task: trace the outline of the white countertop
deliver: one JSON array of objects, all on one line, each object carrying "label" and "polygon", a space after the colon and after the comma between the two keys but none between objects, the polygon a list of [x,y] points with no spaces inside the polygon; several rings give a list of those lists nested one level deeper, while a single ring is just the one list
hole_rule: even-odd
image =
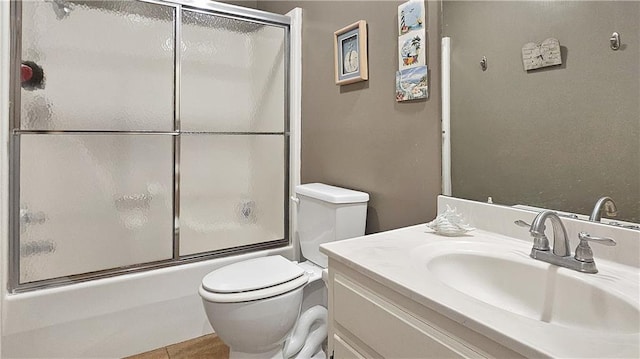
[{"label": "white countertop", "polygon": [[[455,241],[485,243],[514,252],[519,256],[528,257],[531,247],[529,242],[481,230],[476,230],[463,237],[445,237],[434,234],[423,224],[347,240],[328,243],[321,246],[321,252],[415,301],[527,357],[591,357],[595,358],[614,357],[640,357],[640,332],[628,333],[588,329],[551,324],[506,311],[453,289],[428,272],[424,258],[417,254],[444,246]],[[600,272],[596,274],[579,273],[565,268],[557,268],[558,273],[566,271],[565,275],[596,284],[601,288],[613,291],[637,308],[640,301],[640,274],[638,268],[595,258]],[[550,264],[528,258],[536,266],[547,268]]]}]

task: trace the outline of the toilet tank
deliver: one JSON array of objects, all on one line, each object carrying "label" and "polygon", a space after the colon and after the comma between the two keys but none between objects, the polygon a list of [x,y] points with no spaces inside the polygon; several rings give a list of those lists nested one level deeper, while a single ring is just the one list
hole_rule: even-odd
[{"label": "toilet tank", "polygon": [[366,221],[367,203],[370,196],[366,193],[319,183],[312,183],[296,186],[295,190],[299,200],[298,207],[298,233],[302,253],[305,258],[318,265],[326,268],[328,264],[327,256],[319,252],[320,244],[333,241],[356,237],[364,235]]}]

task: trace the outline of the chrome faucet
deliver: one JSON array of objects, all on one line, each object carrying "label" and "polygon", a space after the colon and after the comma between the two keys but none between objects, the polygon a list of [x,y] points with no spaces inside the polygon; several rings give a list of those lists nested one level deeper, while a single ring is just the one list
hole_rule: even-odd
[{"label": "chrome faucet", "polygon": [[617,214],[617,208],[612,198],[607,196],[605,196],[598,199],[590,216],[589,220],[595,222],[600,222],[602,214],[602,211],[604,208],[606,216],[615,217]]},{"label": "chrome faucet", "polygon": [[[606,238],[594,237],[585,232],[580,232],[578,236],[580,240],[580,242],[573,257],[571,255],[567,233],[565,228],[558,214],[554,211],[546,210],[538,214],[531,225],[523,221],[519,220],[513,222],[517,225],[525,227],[530,227],[530,233],[534,240],[533,247],[530,254],[532,258],[563,267],[582,272],[589,273],[598,273],[593,257],[593,253],[588,243],[593,242],[603,244],[609,246],[613,246],[617,244],[612,238]],[[545,234],[545,223],[548,218],[551,222],[553,227],[553,249],[550,251],[549,241]]]},{"label": "chrome faucet", "polygon": [[547,219],[551,220],[553,231],[553,254],[560,257],[570,256],[569,242],[566,230],[560,218],[556,212],[547,210],[539,213],[535,218],[530,228],[531,235],[534,239],[534,242],[544,243],[546,240],[546,247],[542,246],[538,248],[533,247],[538,250],[547,251],[549,250],[549,243],[544,232],[546,228],[545,223]]}]

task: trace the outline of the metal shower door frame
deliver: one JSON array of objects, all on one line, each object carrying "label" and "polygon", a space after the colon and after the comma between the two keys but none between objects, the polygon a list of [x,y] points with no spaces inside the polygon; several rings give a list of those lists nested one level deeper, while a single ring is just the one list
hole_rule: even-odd
[{"label": "metal shower door frame", "polygon": [[[175,11],[174,24],[174,95],[173,104],[174,112],[173,131],[85,131],[69,130],[37,131],[20,129],[21,111],[21,101],[20,66],[22,55],[22,0],[12,0],[10,4],[11,31],[10,54],[11,74],[10,78],[9,161],[9,238],[8,289],[9,293],[17,293],[77,283],[86,281],[184,264],[261,250],[282,247],[290,244],[291,228],[289,221],[290,163],[290,52],[291,46],[290,31],[291,19],[287,16],[206,0],[134,0],[142,2],[172,7]],[[284,136],[284,211],[283,215],[284,239],[183,256],[179,255],[180,243],[180,145],[181,124],[180,117],[182,50],[180,42],[182,38],[182,10],[203,12],[211,15],[283,28],[285,45],[284,70],[284,131],[280,133],[266,133]],[[173,256],[169,259],[126,266],[25,283],[20,283],[20,138],[22,134],[63,134],[102,135],[107,134],[130,135],[171,135],[173,139]],[[266,134],[245,132],[241,134]]]}]

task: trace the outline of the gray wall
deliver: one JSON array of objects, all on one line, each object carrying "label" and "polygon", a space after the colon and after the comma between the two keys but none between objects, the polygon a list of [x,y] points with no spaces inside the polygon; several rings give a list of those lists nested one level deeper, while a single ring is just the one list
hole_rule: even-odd
[{"label": "gray wall", "polygon": [[233,5],[241,6],[251,8],[257,9],[258,7],[258,1],[256,0],[215,0],[217,1]]},{"label": "gray wall", "polygon": [[[604,1],[554,1],[502,2],[446,1],[443,6],[443,33],[452,38],[452,155],[453,196],[484,201],[491,195],[495,203],[510,204],[518,203],[588,214],[599,196],[610,195],[617,201],[620,219],[640,221],[640,2]],[[525,72],[521,60],[521,47],[528,42],[538,42],[553,36],[560,41],[563,62],[561,66]],[[609,49],[609,37],[614,30],[621,33],[623,48],[617,52]],[[482,72],[478,63],[483,55],[488,57],[488,71]]]},{"label": "gray wall", "polygon": [[[432,219],[436,213],[436,197],[441,191],[441,158],[439,70],[440,27],[437,2],[428,2],[428,32],[429,100],[409,103],[395,103],[395,73],[397,69],[397,6],[404,1],[258,1],[259,9],[283,14],[296,7],[303,8],[303,73],[301,183],[320,182],[365,191],[371,195],[367,221],[367,234],[424,222]],[[334,81],[333,35],[336,30],[362,19],[368,22],[369,81],[337,87]]]}]

